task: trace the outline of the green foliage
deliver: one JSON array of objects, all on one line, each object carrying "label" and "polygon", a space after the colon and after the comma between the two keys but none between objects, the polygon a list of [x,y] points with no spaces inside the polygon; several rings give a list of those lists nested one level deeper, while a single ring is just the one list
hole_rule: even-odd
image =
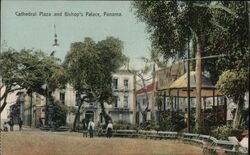
[{"label": "green foliage", "polygon": [[[44,53],[45,52],[26,49],[23,49],[19,52],[11,48],[4,48],[0,54],[0,71],[3,85],[6,86],[5,93],[1,94],[0,100],[5,99],[9,93],[19,89],[24,89],[31,90],[38,93],[42,95],[46,95],[44,88],[41,87],[46,83],[49,91],[52,91],[59,87],[60,84],[63,80],[64,70],[59,64],[59,59],[54,57],[48,56]],[[6,104],[2,104],[1,111],[3,110]]]},{"label": "green foliage", "polygon": [[66,123],[66,117],[69,110],[68,106],[67,106],[63,104],[59,101],[56,101],[52,103],[53,108],[53,112],[51,116],[51,118],[53,123],[53,127],[55,128],[59,128],[60,126],[64,126]]},{"label": "green foliage", "polygon": [[77,112],[77,108],[72,106],[68,106],[67,109],[68,107],[68,112],[70,113],[74,113],[73,114]]},{"label": "green foliage", "polygon": [[202,8],[194,5],[196,3],[207,5],[211,2],[198,1],[200,2],[191,2],[165,1],[161,0],[159,1],[136,1],[132,3],[135,9],[135,13],[139,19],[147,24],[147,31],[151,34],[152,46],[155,48],[160,50],[166,60],[168,60],[171,58],[181,57],[185,56],[186,43],[188,42],[188,38],[194,37],[193,36],[190,30],[192,30],[199,36],[205,37],[211,29],[211,22],[210,24],[211,14],[209,8],[205,7]]},{"label": "green foliage", "polygon": [[215,2],[205,1],[167,1],[162,0],[158,1],[137,1],[133,2],[134,11],[139,19],[147,24],[147,29],[151,36],[152,43],[153,47],[159,49],[166,59],[185,56],[186,48],[187,38],[192,38],[195,47],[196,43],[194,36],[198,36],[201,42],[201,46],[203,50],[202,56],[216,55],[225,54],[225,57],[203,60],[203,69],[209,71],[211,74],[212,79],[214,83],[218,80],[219,75],[226,69],[234,69],[247,68],[249,59],[250,59],[248,41],[248,29],[249,22],[247,8],[247,1],[219,1]]},{"label": "green foliage", "polygon": [[237,104],[239,100],[242,97],[247,89],[247,81],[248,83],[247,72],[244,70],[242,69],[238,71],[234,70],[228,70],[222,73],[218,80],[217,85],[220,91],[224,92],[222,93],[229,97],[232,97]]},{"label": "green foliage", "polygon": [[218,139],[224,140],[228,140],[228,137],[233,136],[237,137],[237,139],[242,139],[241,130],[230,128],[229,128],[225,126],[219,126],[215,128],[214,128],[211,133],[211,136],[213,136],[217,138]]},{"label": "green foliage", "polygon": [[220,126],[216,128],[212,133],[216,138],[224,140],[227,140],[227,137],[231,135],[231,128],[229,128],[225,126]]},{"label": "green foliage", "polygon": [[165,131],[179,131],[184,128],[185,128],[185,124],[183,115],[179,115],[178,113],[172,112],[172,115],[170,114],[171,112],[163,112],[165,113],[161,113],[160,118],[160,130]]},{"label": "green foliage", "polygon": [[135,126],[130,123],[126,122],[128,121],[123,120],[119,120],[119,121],[114,122],[113,128],[115,129],[113,130],[134,130],[137,128]]},{"label": "green foliage", "polygon": [[112,72],[115,72],[121,65],[125,59],[125,57],[122,53],[123,46],[120,40],[112,37],[108,37],[104,40],[100,41],[96,43],[90,38],[85,38],[84,42],[76,42],[71,44],[71,48],[65,59],[64,65],[67,71],[67,77],[70,84],[72,84],[75,89],[81,94],[87,94],[89,98],[94,98],[98,97],[102,92],[102,100],[109,101],[112,92],[111,88],[111,84]]},{"label": "green foliage", "polygon": [[242,68],[247,68],[249,64],[248,65],[249,58],[250,60],[248,41],[248,27],[249,23],[247,10],[246,6],[247,6],[246,1],[232,1],[228,2],[222,1],[222,5],[227,8],[234,12],[238,17],[232,16],[225,11],[220,9],[213,9],[213,21],[222,28],[218,27],[211,32],[207,41],[207,46],[205,49],[204,56],[211,55],[218,55],[223,54],[226,56],[213,59],[207,59],[204,63],[205,69],[209,71],[211,74],[212,79],[215,84],[218,79],[219,75],[224,71],[234,69],[239,70]]},{"label": "green foliage", "polygon": [[160,130],[160,126],[157,122],[153,121],[146,121],[144,122],[140,125],[140,128],[143,130],[154,130],[159,131]]},{"label": "green foliage", "polygon": [[[116,71],[124,62],[127,58],[122,54],[123,47],[123,43],[119,39],[112,37],[108,37],[104,40],[97,42],[97,43],[92,39],[88,37],[82,42],[75,42],[71,44],[70,51],[66,56],[63,64],[66,70],[67,80],[81,96],[79,108],[83,105],[84,102],[90,102],[97,101],[101,104],[102,112],[106,122],[107,123],[110,118],[106,113],[104,109],[104,102],[110,104],[112,101],[112,90],[111,85],[112,77],[112,73]],[[75,121],[77,120],[75,117]]]}]

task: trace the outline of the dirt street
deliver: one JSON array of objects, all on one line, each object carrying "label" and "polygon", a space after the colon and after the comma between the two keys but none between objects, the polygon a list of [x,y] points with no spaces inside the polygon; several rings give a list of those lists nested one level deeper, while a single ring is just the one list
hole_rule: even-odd
[{"label": "dirt street", "polygon": [[84,137],[80,134],[76,133],[65,132],[59,133],[53,132],[31,131],[15,131],[13,132],[1,133],[1,144],[2,150],[1,155],[199,155],[203,154],[202,149],[196,146],[188,145],[177,141],[165,140],[136,139],[124,138],[111,138],[111,139],[95,137],[92,139]]}]

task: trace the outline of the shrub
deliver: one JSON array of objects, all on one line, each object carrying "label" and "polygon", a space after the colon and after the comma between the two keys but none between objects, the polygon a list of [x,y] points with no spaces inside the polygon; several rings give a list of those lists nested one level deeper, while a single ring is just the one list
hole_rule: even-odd
[{"label": "shrub", "polygon": [[141,123],[140,128],[140,129],[145,130],[154,130],[159,131],[160,130],[160,126],[157,122],[149,120],[150,121],[148,121]]},{"label": "shrub", "polygon": [[172,112],[172,117],[170,114],[171,112],[163,112],[165,113],[161,113],[160,118],[160,130],[165,131],[179,131],[184,128],[185,128],[185,124],[183,115],[181,115],[175,112]]},{"label": "shrub", "polygon": [[242,139],[241,130],[237,129],[229,128],[226,126],[225,125],[217,127],[211,131],[212,136],[216,137],[218,139],[224,140],[228,140],[228,137],[231,136],[235,136],[238,140]]},{"label": "shrub", "polygon": [[113,126],[114,130],[134,130],[137,128],[135,126],[130,123],[126,122],[128,121],[123,120],[119,120],[113,123],[115,124]]}]

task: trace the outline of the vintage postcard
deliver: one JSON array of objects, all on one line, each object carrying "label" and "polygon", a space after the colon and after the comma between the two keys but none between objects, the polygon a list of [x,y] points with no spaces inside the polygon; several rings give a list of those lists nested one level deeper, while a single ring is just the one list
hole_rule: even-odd
[{"label": "vintage postcard", "polygon": [[102,0],[98,1],[62,0],[1,0],[1,40],[0,63],[0,155],[173,155],[232,154],[248,154],[249,98],[249,11],[250,3],[246,1],[155,1],[151,0],[135,1]]}]

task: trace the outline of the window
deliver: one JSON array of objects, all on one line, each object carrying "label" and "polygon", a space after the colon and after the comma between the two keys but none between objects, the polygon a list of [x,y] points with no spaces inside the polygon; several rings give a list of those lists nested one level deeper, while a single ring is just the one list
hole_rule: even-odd
[{"label": "window", "polygon": [[124,88],[127,89],[128,89],[128,80],[126,78],[124,81]]},{"label": "window", "polygon": [[117,89],[118,87],[118,79],[117,78],[113,78],[112,81],[112,85],[113,89]]},{"label": "window", "polygon": [[128,108],[128,96],[124,96],[124,108]]},{"label": "window", "polygon": [[117,108],[118,106],[118,96],[114,96],[114,107]]},{"label": "window", "polygon": [[65,102],[65,93],[62,93],[61,91],[59,98],[59,100],[62,101],[60,102],[64,104]]}]

